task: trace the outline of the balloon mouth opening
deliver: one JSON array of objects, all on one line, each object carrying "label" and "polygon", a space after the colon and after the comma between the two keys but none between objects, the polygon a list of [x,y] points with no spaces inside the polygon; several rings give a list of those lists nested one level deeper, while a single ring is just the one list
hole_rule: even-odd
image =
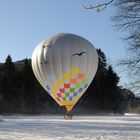
[{"label": "balloon mouth opening", "polygon": [[74,106],[72,105],[67,105],[66,107],[65,105],[67,112],[70,112]]}]

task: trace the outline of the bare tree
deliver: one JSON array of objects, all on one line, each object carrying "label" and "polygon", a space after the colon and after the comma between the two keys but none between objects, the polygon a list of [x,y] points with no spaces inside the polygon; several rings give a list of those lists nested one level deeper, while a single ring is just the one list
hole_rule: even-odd
[{"label": "bare tree", "polygon": [[121,60],[119,64],[122,66],[122,65],[128,68],[129,75],[132,76],[131,87],[135,90],[140,90],[140,0],[116,0],[115,3],[117,10],[116,16],[113,17],[113,20],[116,24],[117,28],[122,30],[123,31],[127,32],[128,36],[124,38],[128,43],[128,49],[127,47],[128,53],[128,57]]},{"label": "bare tree", "polygon": [[127,47],[128,53],[127,58],[122,59],[119,63],[119,65],[126,67],[129,75],[132,76],[131,79],[131,90],[132,88],[135,90],[140,91],[140,0],[108,0],[107,2],[103,3],[96,4],[95,6],[92,4],[85,6],[84,4],[84,9],[93,10],[97,10],[95,11],[99,12],[107,8],[107,6],[113,3],[116,8],[117,8],[116,12],[116,16],[115,16],[111,19],[116,23],[116,27],[121,30],[127,33],[129,35],[123,39],[128,42],[128,49]]},{"label": "bare tree", "polygon": [[85,9],[92,10],[94,9],[98,12],[103,11],[101,10],[107,9],[105,8],[115,0],[111,0],[105,3],[100,3],[94,6],[92,3],[92,5],[90,4],[86,6],[87,5],[83,5],[84,10]]}]

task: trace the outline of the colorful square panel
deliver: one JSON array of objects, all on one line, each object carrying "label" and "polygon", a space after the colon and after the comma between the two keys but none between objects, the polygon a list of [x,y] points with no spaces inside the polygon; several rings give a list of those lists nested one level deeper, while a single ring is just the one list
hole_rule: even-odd
[{"label": "colorful square panel", "polygon": [[64,88],[70,88],[70,84],[64,84]]},{"label": "colorful square panel", "polygon": [[83,88],[87,88],[88,84],[85,84]]},{"label": "colorful square panel", "polygon": [[78,73],[78,78],[81,79],[85,78],[85,74],[81,73],[79,75]]},{"label": "colorful square panel", "polygon": [[75,90],[75,88],[70,88],[70,92],[74,92]]},{"label": "colorful square panel", "polygon": [[70,93],[65,93],[65,97],[69,97]]},{"label": "colorful square panel", "polygon": [[53,84],[52,88],[55,90],[59,87],[58,86],[57,84]]},{"label": "colorful square panel", "polygon": [[57,96],[60,97],[62,96],[61,93],[58,93]]},{"label": "colorful square panel", "polygon": [[72,68],[71,71],[72,74],[78,74],[79,72],[79,68]]},{"label": "colorful square panel", "polygon": [[77,83],[79,84],[76,84],[76,88],[80,88],[81,87],[81,83]]},{"label": "colorful square panel", "polygon": [[64,88],[60,88],[59,90],[61,93],[65,93],[65,89]]},{"label": "colorful square panel", "polygon": [[63,80],[64,79],[59,79],[57,82],[59,85],[64,83]]},{"label": "colorful square panel", "polygon": [[70,81],[70,83],[75,84],[77,83],[77,79],[76,78],[72,78]]},{"label": "colorful square panel", "polygon": [[70,79],[71,77],[71,75],[69,74],[64,74],[63,78],[64,76],[64,79]]},{"label": "colorful square panel", "polygon": [[76,91],[73,95],[73,96],[77,96],[78,94]]},{"label": "colorful square panel", "polygon": [[79,93],[83,91],[83,88],[79,88],[78,91]]},{"label": "colorful square panel", "polygon": [[73,97],[70,96],[69,99],[71,102],[73,99]]}]

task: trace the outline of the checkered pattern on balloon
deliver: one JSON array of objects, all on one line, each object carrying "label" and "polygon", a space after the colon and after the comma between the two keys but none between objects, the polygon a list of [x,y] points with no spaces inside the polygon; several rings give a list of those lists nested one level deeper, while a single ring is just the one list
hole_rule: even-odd
[{"label": "checkered pattern on balloon", "polygon": [[53,84],[52,84],[50,88],[47,84],[46,88],[49,94],[61,105],[65,105],[69,103],[69,104],[73,104],[73,102],[77,102],[78,100],[83,94],[87,88],[89,84],[88,85],[88,80],[86,75],[85,73],[81,73],[79,68],[72,68],[69,73],[66,73],[61,76],[61,78],[57,79],[57,81]]}]

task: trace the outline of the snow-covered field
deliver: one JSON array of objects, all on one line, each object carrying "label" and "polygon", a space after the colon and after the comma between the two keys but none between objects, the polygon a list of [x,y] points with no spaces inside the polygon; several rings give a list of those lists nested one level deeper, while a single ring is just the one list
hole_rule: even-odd
[{"label": "snow-covered field", "polygon": [[0,140],[140,140],[140,115],[134,115],[136,114],[130,115],[128,114],[124,116],[75,116],[74,115],[73,120],[65,120],[64,121],[63,116],[5,116],[3,117],[3,121],[0,121]]}]

